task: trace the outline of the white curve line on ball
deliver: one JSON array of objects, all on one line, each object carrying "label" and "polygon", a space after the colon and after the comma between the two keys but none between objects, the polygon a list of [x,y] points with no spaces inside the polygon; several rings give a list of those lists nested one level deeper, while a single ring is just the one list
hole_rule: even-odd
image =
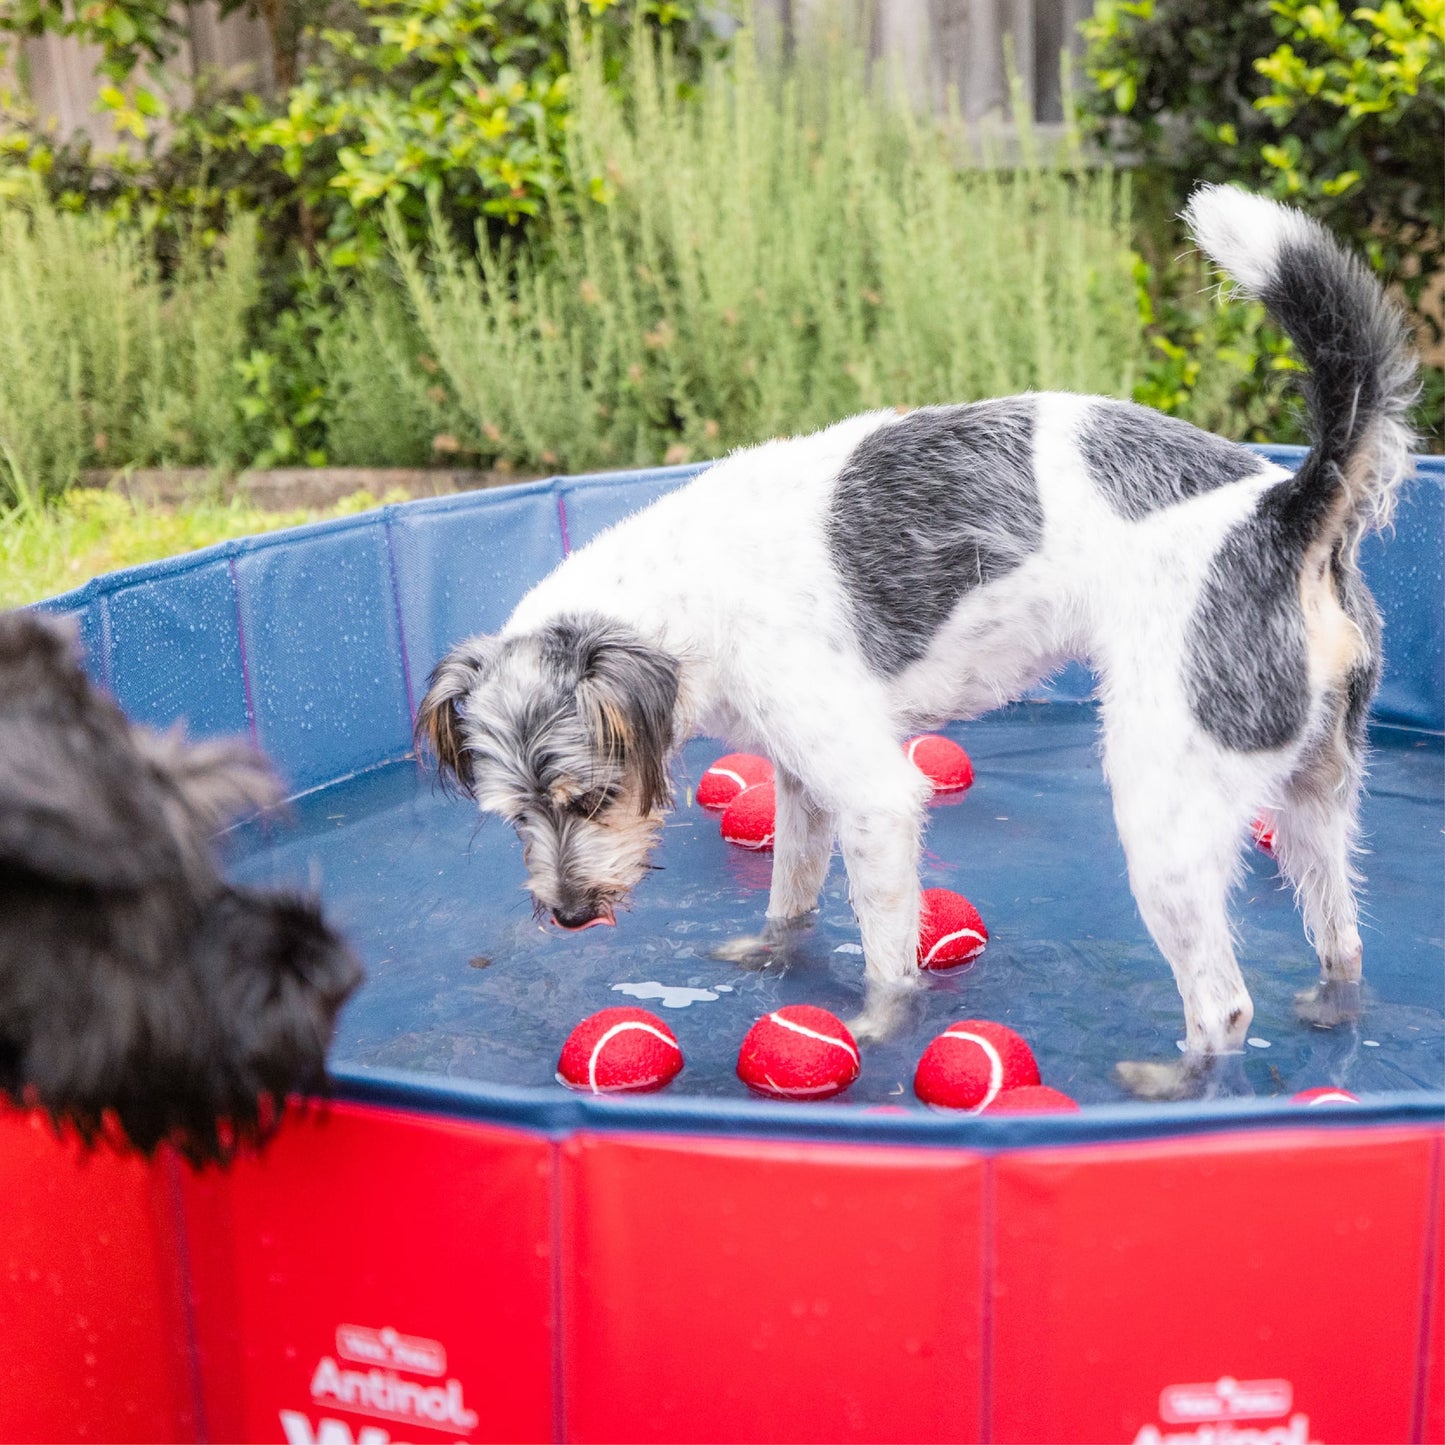
[{"label": "white curve line on ball", "polygon": [[970,937],[978,941],[979,947],[958,961],[965,962],[977,957],[983,950],[987,942],[987,937],[973,929],[965,928],[943,936],[929,949],[925,956],[925,963],[931,962],[938,951],[956,939]]},{"label": "white curve line on ball", "polygon": [[840,1048],[849,1054],[856,1065],[860,1062],[856,1050],[845,1041],[827,1035],[785,1018],[775,1011],[768,1016],[772,1022],[811,1038]]},{"label": "white curve line on ball", "polygon": [[971,1032],[949,1029],[941,1037],[969,1041],[978,1045],[984,1052],[989,1061],[990,1074],[989,1085],[984,1098],[980,1102],[971,1112],[981,1112],[996,1098],[1002,1087],[1003,1077],[1003,1065],[1001,1056],[993,1043],[984,1037]]},{"label": "white curve line on ball", "polygon": [[737,783],[740,790],[744,790],[749,786],[739,774],[728,769],[718,767],[715,765],[706,770],[705,776],[712,775],[727,778]]},{"label": "white curve line on ball", "polygon": [[780,1095],[789,1097],[818,1095],[831,1092],[841,1092],[843,1085],[836,1083],[829,1083],[813,1086],[779,1086],[769,1075],[763,1076],[771,1091]]},{"label": "white curve line on ball", "polygon": [[1357,1099],[1347,1093],[1336,1091],[1332,1091],[1322,1094],[1308,1101],[1306,1107],[1313,1107],[1321,1104],[1342,1103],[1358,1103]]},{"label": "white curve line on ball", "polygon": [[[640,1021],[624,1021],[609,1027],[600,1038],[594,1048],[589,1059],[588,1074],[588,1084],[593,1093],[609,1092],[598,1085],[596,1079],[596,1068],[601,1051],[612,1038],[628,1030],[639,1029],[652,1035],[680,1053],[680,1048],[674,1040],[657,1028]],[[636,1084],[620,1086],[626,1088],[636,1088]]]}]

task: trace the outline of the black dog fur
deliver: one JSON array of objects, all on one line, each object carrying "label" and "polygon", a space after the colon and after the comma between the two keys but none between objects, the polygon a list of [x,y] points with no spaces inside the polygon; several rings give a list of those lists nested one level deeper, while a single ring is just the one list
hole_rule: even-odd
[{"label": "black dog fur", "polygon": [[361,966],[312,901],[233,887],[221,877],[211,841],[217,826],[245,811],[275,803],[278,787],[263,757],[238,742],[190,743],[131,724],[115,704],[92,687],[78,663],[73,639],[61,624],[29,613],[0,614],[0,1090],[19,1104],[44,1108],[58,1127],[70,1123],[88,1143],[119,1130],[141,1152],[169,1141],[194,1163],[229,1160],[242,1145],[262,1142],[278,1122],[286,1093],[321,1086],[337,1011],[361,979]]}]

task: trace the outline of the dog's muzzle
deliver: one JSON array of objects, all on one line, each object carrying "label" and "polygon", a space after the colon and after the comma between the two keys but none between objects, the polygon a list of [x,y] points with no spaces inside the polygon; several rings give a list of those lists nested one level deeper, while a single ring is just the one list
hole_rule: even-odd
[{"label": "dog's muzzle", "polygon": [[576,911],[565,912],[554,908],[552,914],[554,922],[563,930],[575,932],[601,925],[615,926],[615,916],[610,905],[604,903],[594,906],[586,906]]}]

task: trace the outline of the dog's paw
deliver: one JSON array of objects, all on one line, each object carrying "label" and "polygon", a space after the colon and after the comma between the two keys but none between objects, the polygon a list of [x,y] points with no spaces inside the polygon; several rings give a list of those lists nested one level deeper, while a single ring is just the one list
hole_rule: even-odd
[{"label": "dog's paw", "polygon": [[1130,1094],[1139,1099],[1152,1102],[1171,1101],[1198,1097],[1203,1091],[1202,1071],[1199,1066],[1187,1060],[1162,1062],[1128,1061],[1117,1063],[1114,1068],[1116,1079]]},{"label": "dog's paw", "polygon": [[874,1011],[866,1010],[845,1021],[847,1027],[859,1046],[885,1043],[899,1033],[899,1027]]},{"label": "dog's paw", "polygon": [[1195,1052],[1173,1061],[1126,1061],[1115,1064],[1114,1073],[1117,1081],[1137,1099],[1152,1102],[1165,1102],[1191,1099],[1248,1096],[1254,1093],[1244,1073],[1244,1056],[1242,1052],[1219,1054]]},{"label": "dog's paw", "polygon": [[761,934],[749,935],[726,940],[708,950],[710,957],[751,970],[783,967],[790,961],[794,949],[811,928],[814,916],[809,914],[790,919],[768,919]]},{"label": "dog's paw", "polygon": [[785,960],[784,952],[777,939],[764,934],[734,937],[715,945],[708,950],[709,957],[752,971],[758,971],[781,965]]},{"label": "dog's paw", "polygon": [[869,987],[866,994],[863,1010],[846,1023],[858,1044],[880,1044],[897,1037],[907,1029],[913,1020],[917,990],[912,987],[879,986]]},{"label": "dog's paw", "polygon": [[1320,1029],[1332,1029],[1342,1025],[1357,1022],[1362,1012],[1361,985],[1354,981],[1327,980],[1296,994],[1294,1003],[1296,1015],[1301,1021]]}]

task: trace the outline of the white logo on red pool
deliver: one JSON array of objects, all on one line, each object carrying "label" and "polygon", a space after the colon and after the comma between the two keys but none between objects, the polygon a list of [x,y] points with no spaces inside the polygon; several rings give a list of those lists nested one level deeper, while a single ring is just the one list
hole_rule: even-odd
[{"label": "white logo on red pool", "polygon": [[336,1347],[338,1355],[348,1360],[365,1364],[399,1369],[435,1377],[443,1376],[446,1371],[446,1350],[440,1342],[420,1337],[405,1335],[389,1327],[376,1329],[342,1323],[336,1329]]},{"label": "white logo on red pool", "polygon": [[[403,1426],[443,1432],[455,1438],[468,1433],[478,1424],[478,1413],[466,1406],[462,1382],[447,1375],[447,1353],[440,1341],[401,1333],[395,1329],[342,1324],[335,1332],[335,1355],[323,1354],[312,1373],[309,1392],[313,1409],[324,1412],[345,1411]],[[392,1431],[367,1425],[355,1437],[343,1422],[324,1416],[313,1425],[310,1417],[294,1410],[281,1410],[281,1423],[289,1445],[392,1445]]]},{"label": "white logo on red pool", "polygon": [[1293,1385],[1283,1379],[1239,1380],[1227,1375],[1213,1382],[1167,1386],[1160,1392],[1159,1413],[1163,1425],[1186,1427],[1170,1431],[1149,1423],[1141,1428],[1133,1445],[1314,1445],[1307,1415],[1293,1412]]}]

